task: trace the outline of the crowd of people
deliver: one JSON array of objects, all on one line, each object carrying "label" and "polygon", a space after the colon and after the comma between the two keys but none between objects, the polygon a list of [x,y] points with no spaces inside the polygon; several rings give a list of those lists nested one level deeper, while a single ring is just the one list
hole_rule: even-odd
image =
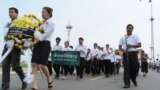
[{"label": "crowd of people", "polygon": [[157,59],[154,61],[149,62],[149,68],[153,70],[154,71],[155,71],[155,69],[158,74],[160,71],[160,60],[158,59]]},{"label": "crowd of people", "polygon": [[[115,74],[119,74],[119,71],[122,64],[124,68],[124,88],[129,88],[130,86],[130,80],[132,81],[135,86],[137,86],[137,83],[136,78],[138,74],[139,67],[138,58],[137,48],[141,47],[141,42],[138,36],[133,34],[132,34],[134,27],[132,24],[128,24],[126,28],[126,35],[123,35],[121,39],[120,37],[119,47],[118,51],[116,51],[108,44],[105,45],[105,47],[100,46],[96,43],[94,43],[92,48],[88,48],[84,43],[84,38],[79,36],[78,40],[77,45],[75,48],[71,46],[69,41],[64,41],[64,45],[65,46],[61,45],[61,38],[59,37],[56,38],[56,43],[57,44],[52,47],[50,43],[52,39],[51,38],[52,34],[54,30],[54,24],[51,19],[53,10],[49,7],[44,7],[42,10],[42,15],[43,21],[42,26],[44,30],[44,34],[40,39],[35,41],[30,44],[31,47],[34,47],[33,51],[32,60],[32,72],[34,76],[33,85],[32,83],[33,87],[32,90],[38,90],[38,72],[40,68],[46,77],[48,84],[48,90],[51,90],[53,87],[53,69],[55,73],[54,79],[59,79],[61,75],[62,77],[63,75],[62,79],[66,81],[68,74],[72,75],[76,74],[78,80],[83,78],[84,73],[88,74],[86,75],[98,76],[103,74],[108,78]],[[11,64],[13,70],[17,73],[20,78],[22,82],[22,89],[26,89],[28,84],[22,80],[26,77],[20,65],[20,56],[21,50],[15,47],[12,51],[5,59],[2,63],[2,89],[0,90],[9,90],[10,86],[10,66]],[[76,51],[80,52],[80,62],[79,60],[80,65],[78,66],[65,65],[57,64],[52,64],[51,54],[50,52],[52,51]],[[148,72],[148,64],[147,60],[148,58],[144,50],[141,54],[142,71],[144,76],[146,76]],[[18,15],[18,9],[12,7],[10,8],[9,9],[9,15],[11,19],[11,22],[16,19],[17,19]],[[7,46],[5,45],[4,49],[3,54],[7,51]],[[159,71],[159,67],[158,69],[159,64],[156,64],[157,70],[158,73]],[[124,54],[120,54],[119,51],[123,53]]]},{"label": "crowd of people", "polygon": [[[75,69],[77,73],[77,79],[82,79],[83,77],[83,73],[85,72],[87,74],[92,74],[92,76],[94,76],[102,74],[102,73],[105,74],[106,77],[108,77],[114,74],[118,74],[121,64],[122,60],[122,56],[121,55],[120,56],[118,51],[116,52],[111,48],[110,47],[107,43],[105,49],[101,47],[96,43],[93,44],[93,49],[90,49],[86,47],[83,43],[84,40],[81,36],[78,40],[78,44],[75,48],[74,50],[72,46],[69,46],[69,42],[65,40],[64,47],[60,45],[61,38],[59,37],[57,37],[56,40],[56,45],[53,47],[53,51],[79,51],[80,53],[80,66],[77,67],[64,65],[54,64],[53,63],[53,68],[56,73],[55,78],[58,79],[61,73],[63,76],[64,81],[67,77],[68,73],[73,74],[74,70]],[[52,67],[51,60],[48,66],[50,73],[51,76],[53,74],[52,69]],[[50,61],[50,58],[49,59]]]}]

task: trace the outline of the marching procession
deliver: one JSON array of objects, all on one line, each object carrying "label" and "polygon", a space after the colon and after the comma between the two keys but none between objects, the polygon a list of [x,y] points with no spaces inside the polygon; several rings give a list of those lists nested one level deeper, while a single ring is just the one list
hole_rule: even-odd
[{"label": "marching procession", "polygon": [[[94,77],[97,76],[103,75],[107,78],[111,77],[116,74],[119,74],[120,67],[123,66],[124,68],[124,87],[122,88],[129,88],[131,84],[130,79],[136,87],[137,86],[138,86],[136,78],[138,75],[139,64],[138,59],[138,50],[137,48],[141,47],[141,42],[138,36],[134,34],[132,34],[134,27],[132,24],[128,24],[126,28],[126,33],[119,41],[119,48],[118,50],[114,50],[109,44],[106,44],[105,47],[101,46],[98,45],[98,43],[94,43],[92,48],[88,48],[85,44],[85,40],[83,37],[79,37],[77,41],[77,45],[75,48],[71,46],[69,41],[64,41],[64,45],[65,46],[61,45],[61,38],[57,37],[55,40],[56,45],[52,47],[50,43],[52,39],[51,38],[52,34],[54,31],[54,24],[51,20],[53,9],[49,7],[44,7],[42,10],[42,16],[43,20],[41,24],[40,25],[43,29],[44,33],[38,38],[31,41],[27,41],[24,46],[28,46],[28,48],[32,48],[32,59],[31,57],[33,79],[32,86],[31,90],[38,90],[38,71],[40,70],[46,77],[48,84],[48,90],[52,90],[53,86],[53,75],[55,75],[54,78],[59,79],[61,75],[63,80],[67,80],[67,76],[70,74],[71,75],[76,75],[77,80],[83,79],[84,75],[84,74],[91,75]],[[26,89],[29,83],[25,82],[24,80],[26,76],[25,75],[20,64],[20,58],[21,48],[16,47],[16,45],[13,45],[13,48],[10,53],[6,56],[2,62],[2,89],[0,90],[9,90],[10,88],[10,63],[14,72],[15,71],[18,75],[22,82],[22,89]],[[76,51],[80,53],[79,60],[79,65],[76,66],[72,65],[62,65],[61,63],[57,64],[52,59],[51,51]],[[148,65],[147,61],[148,57],[146,55],[144,51],[143,50],[140,56],[140,57],[142,64],[142,71],[144,76],[146,76],[148,72]],[[16,20],[18,20],[18,11],[19,10],[14,7],[10,7],[12,8],[9,8],[9,15],[11,19],[11,22],[9,27],[12,27],[12,23]],[[11,39],[7,41],[6,42],[3,52],[3,56],[11,46],[9,42],[11,41]],[[33,37],[39,37],[34,34],[35,36]]]}]

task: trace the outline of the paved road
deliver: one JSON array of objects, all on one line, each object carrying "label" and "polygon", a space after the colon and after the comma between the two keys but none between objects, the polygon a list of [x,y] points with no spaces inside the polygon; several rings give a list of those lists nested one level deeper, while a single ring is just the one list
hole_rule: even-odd
[{"label": "paved road", "polygon": [[[121,69],[121,73],[118,75],[113,76],[109,78],[105,78],[103,75],[95,77],[94,78],[90,76],[85,75],[83,80],[76,80],[76,77],[74,76],[70,76],[69,75],[68,80],[64,80],[60,79],[58,80],[54,80],[54,86],[53,90],[125,90],[122,88],[123,84],[123,76],[122,71]],[[160,74],[152,71],[150,71],[147,77],[142,77],[141,72],[140,74],[137,81],[139,86],[137,87],[133,87],[135,86],[131,85],[131,88],[126,90],[160,90]],[[19,79],[17,75],[13,74],[11,77],[11,90],[20,90],[21,84]],[[40,75],[39,90],[47,90],[47,84],[46,79],[43,79]],[[30,90],[31,86],[30,84],[29,87],[25,90]],[[0,80],[2,79],[0,74]],[[1,85],[1,81],[0,83]]]}]

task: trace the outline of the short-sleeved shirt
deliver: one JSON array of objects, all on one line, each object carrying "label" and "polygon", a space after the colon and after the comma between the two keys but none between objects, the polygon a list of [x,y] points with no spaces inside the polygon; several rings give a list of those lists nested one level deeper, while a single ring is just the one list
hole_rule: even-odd
[{"label": "short-sleeved shirt", "polygon": [[91,52],[91,57],[95,57],[98,58],[98,49],[92,49]]},{"label": "short-sleeved shirt", "polygon": [[[77,45],[75,49],[75,51],[80,51],[80,57],[86,58],[84,57],[86,57],[87,49],[85,45]],[[84,52],[84,53],[83,54],[83,52]]]},{"label": "short-sleeved shirt", "polygon": [[[123,36],[120,40],[119,45],[121,45],[123,50],[126,50],[127,48],[127,44],[134,45],[138,45],[138,43],[141,43],[139,37],[136,35],[131,35],[129,36]],[[128,48],[129,53],[130,52],[133,51],[137,51],[137,48],[131,47],[133,48]]]},{"label": "short-sleeved shirt", "polygon": [[111,62],[115,62],[116,58],[115,56],[115,52],[111,52],[109,55],[109,57],[111,61]]},{"label": "short-sleeved shirt", "polygon": [[62,49],[63,49],[61,45],[56,45],[53,47],[53,51],[62,51]]},{"label": "short-sleeved shirt", "polygon": [[104,60],[110,60],[110,56],[108,55],[110,55],[110,51],[108,50],[104,50]]},{"label": "short-sleeved shirt", "polygon": [[64,47],[63,50],[64,51],[73,51],[72,48],[68,47]]}]

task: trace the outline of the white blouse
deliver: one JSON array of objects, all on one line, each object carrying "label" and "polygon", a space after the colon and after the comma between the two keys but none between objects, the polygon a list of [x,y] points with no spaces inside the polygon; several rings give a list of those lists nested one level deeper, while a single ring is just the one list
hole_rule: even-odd
[{"label": "white blouse", "polygon": [[51,37],[53,33],[54,29],[54,23],[50,20],[52,19],[49,19],[41,25],[43,27],[44,33],[40,38],[39,40],[42,41],[51,41]]}]

